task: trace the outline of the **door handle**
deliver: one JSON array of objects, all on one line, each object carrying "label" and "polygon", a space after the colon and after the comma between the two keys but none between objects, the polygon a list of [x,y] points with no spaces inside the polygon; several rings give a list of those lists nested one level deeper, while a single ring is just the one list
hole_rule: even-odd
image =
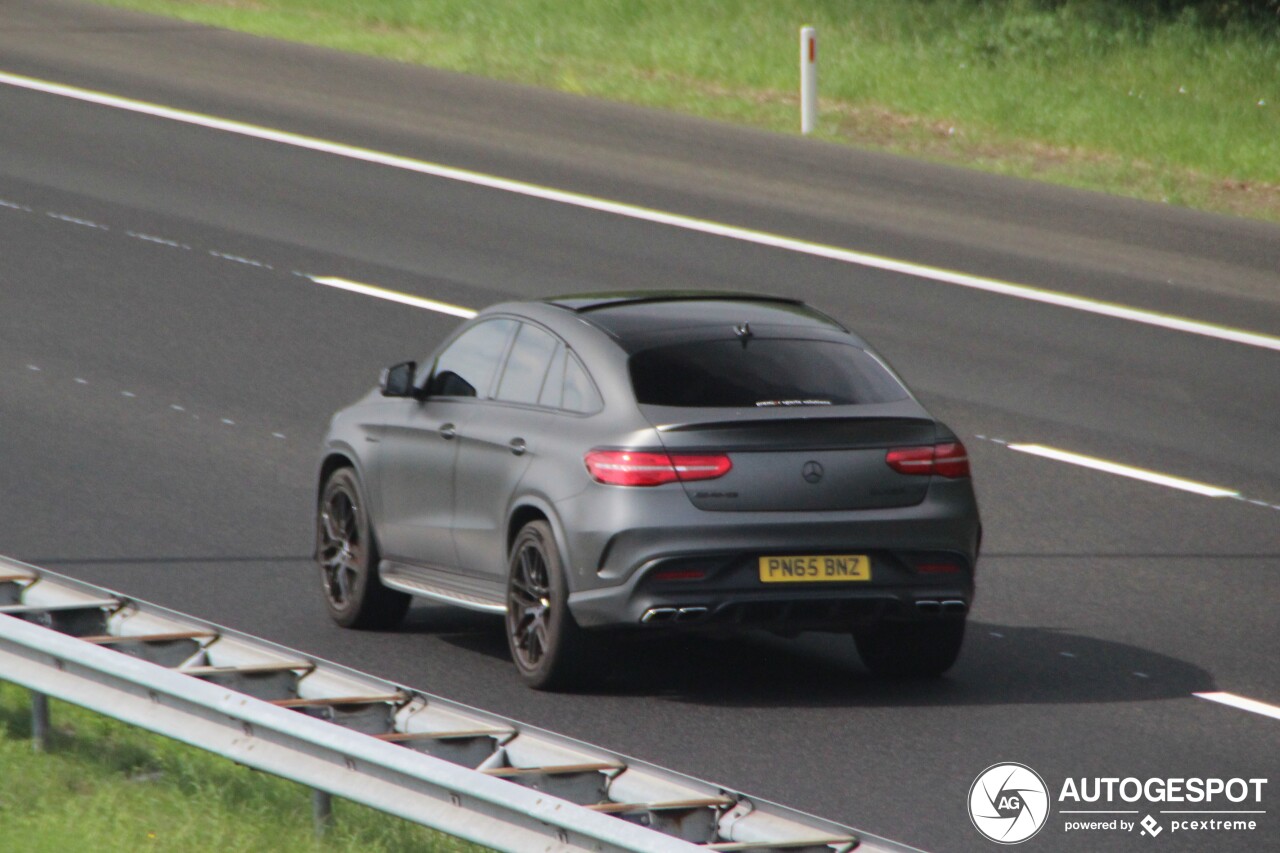
[{"label": "door handle", "polygon": [[456,428],[454,424],[450,423],[446,423],[440,427],[439,434],[446,440],[452,440],[456,435]]},{"label": "door handle", "polygon": [[527,450],[525,439],[517,437],[512,439],[509,443],[509,448],[514,455],[519,456],[524,454]]}]

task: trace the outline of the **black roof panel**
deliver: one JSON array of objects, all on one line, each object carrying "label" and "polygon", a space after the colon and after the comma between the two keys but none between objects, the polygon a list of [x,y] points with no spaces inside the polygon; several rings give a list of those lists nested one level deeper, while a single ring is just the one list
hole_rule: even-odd
[{"label": "black roof panel", "polygon": [[692,301],[749,301],[802,305],[802,300],[768,295],[725,291],[695,290],[647,290],[643,291],[622,291],[576,294],[548,297],[541,301],[580,313],[619,305]]},{"label": "black roof panel", "polygon": [[575,312],[584,320],[608,333],[629,350],[683,333],[698,338],[713,336],[712,329],[721,329],[720,334],[731,335],[734,327],[744,323],[760,328],[802,328],[817,333],[848,332],[840,323],[796,299],[736,292],[685,290],[659,291],[655,290],[584,294],[547,298],[545,302]]}]

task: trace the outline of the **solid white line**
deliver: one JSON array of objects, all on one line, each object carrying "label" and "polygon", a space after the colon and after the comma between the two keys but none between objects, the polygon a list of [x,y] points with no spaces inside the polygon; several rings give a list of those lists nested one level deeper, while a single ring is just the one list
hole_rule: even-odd
[{"label": "solid white line", "polygon": [[1033,455],[1152,483],[1209,497],[1238,497],[1239,493],[1236,491],[1119,464],[1034,444],[1008,444],[1009,449]]},{"label": "solid white line", "polygon": [[1280,351],[1280,338],[1189,319],[899,260],[575,193],[254,125],[163,106],[23,76],[0,72],[0,83],[16,87],[314,151],[555,202],[874,269],[894,272],[938,282],[1266,349]]},{"label": "solid white line", "polygon": [[361,283],[335,277],[305,276],[315,283],[398,303],[464,318],[471,318],[478,314],[475,310]]},{"label": "solid white line", "polygon": [[1270,704],[1225,692],[1207,692],[1193,694],[1195,697],[1219,703],[1275,719],[1280,720],[1280,706]]}]

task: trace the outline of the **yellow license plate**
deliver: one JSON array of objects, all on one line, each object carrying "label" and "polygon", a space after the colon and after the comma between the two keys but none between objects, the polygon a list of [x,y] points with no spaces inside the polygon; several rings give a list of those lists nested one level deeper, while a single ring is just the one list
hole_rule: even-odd
[{"label": "yellow license plate", "polygon": [[761,581],[767,583],[820,582],[825,581],[868,581],[872,578],[869,557],[865,555],[820,555],[816,556],[772,556],[759,558],[759,576]]}]

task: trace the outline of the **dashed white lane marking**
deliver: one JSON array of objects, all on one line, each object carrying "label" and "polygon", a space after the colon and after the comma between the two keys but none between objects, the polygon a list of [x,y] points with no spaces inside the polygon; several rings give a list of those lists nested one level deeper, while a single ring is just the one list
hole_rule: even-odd
[{"label": "dashed white lane marking", "polygon": [[[477,312],[472,309],[345,279],[331,276],[317,276],[293,270],[292,275],[323,285],[385,300],[468,319],[476,316]],[[215,258],[273,272],[276,268],[268,263],[230,253],[210,249],[205,252]],[[125,231],[126,236],[149,243],[191,251],[192,245],[141,232]],[[51,218],[74,224],[89,226],[103,230],[111,230],[106,226],[64,214],[48,213]]]},{"label": "dashed white lane marking", "polygon": [[[1237,491],[1170,476],[1035,444],[1019,444],[979,434],[977,438],[1018,451],[1211,497],[1228,497],[1257,506],[1280,511],[1280,505],[1245,497]],[[463,318],[476,316],[475,310],[337,277],[320,276],[294,271],[293,275],[327,286]],[[275,270],[270,264],[215,250],[208,250],[210,256],[267,270]],[[138,232],[126,231],[127,236],[153,243],[190,250],[190,245]],[[50,218],[103,230],[110,230],[108,226],[68,215],[49,212]],[[0,205],[15,209],[31,211],[29,207],[0,199]],[[88,381],[77,377],[76,383],[88,385]],[[39,371],[39,367],[28,364],[28,370]],[[170,407],[178,411],[185,411],[181,406]],[[135,396],[128,392],[123,392],[123,396]],[[5,75],[0,72],[0,83]]]},{"label": "dashed white lane marking", "polygon": [[0,72],[0,83],[93,104],[266,141],[553,202],[869,268],[912,276],[932,281],[1261,348],[1280,351],[1280,337],[1241,330],[1189,319],[894,259],[614,201],[287,132],[23,76]]},{"label": "dashed white lane marking", "polygon": [[[129,230],[124,232],[128,237],[152,244],[192,251],[192,245],[150,234]],[[275,270],[271,264],[231,253],[208,249],[207,254],[219,259],[266,270]],[[45,215],[58,221],[104,231],[111,231],[110,226],[90,220],[54,211],[47,211]],[[0,200],[0,207],[29,212],[33,212],[32,208],[13,202]]]},{"label": "dashed white lane marking", "polygon": [[303,276],[318,284],[407,305],[463,318],[471,318],[477,315],[476,310],[437,301],[336,277],[331,277],[305,275]]},{"label": "dashed white lane marking", "polygon": [[274,269],[269,264],[240,256],[235,255],[214,250],[209,250],[208,254],[214,257],[246,265],[269,270]]},{"label": "dashed white lane marking", "polygon": [[[1235,490],[1218,487],[1035,444],[1012,443],[999,438],[977,435],[978,439],[991,442],[1018,451],[1211,497],[1227,497],[1257,506],[1280,511],[1280,505],[1245,497]],[[327,286],[463,318],[476,316],[475,310],[337,277],[312,275],[294,270],[293,275]],[[208,250],[210,256],[267,270],[275,270],[270,264],[214,250]],[[129,230],[128,236],[151,242],[191,250],[189,245]],[[107,226],[62,214],[48,213],[51,218],[110,231]],[[5,206],[26,210],[30,208],[7,201]],[[88,384],[86,380],[76,379],[80,384]],[[0,72],[0,83],[5,76]],[[29,369],[40,370],[29,365]]]},{"label": "dashed white lane marking", "polygon": [[[189,413],[184,406],[175,403],[169,405],[169,409],[181,413],[188,413],[193,420],[201,420],[198,414]],[[121,390],[119,393],[121,397],[132,399],[139,399],[139,394],[129,390]],[[43,369],[39,366],[34,364],[26,364],[25,369],[31,372],[44,373]],[[76,377],[72,380],[77,384],[87,386],[91,384],[89,380],[83,377]],[[238,422],[229,418],[221,418],[221,423],[230,426],[237,426]],[[277,431],[270,434],[275,438],[283,440],[288,437],[283,433]]]},{"label": "dashed white lane marking", "polygon": [[1028,454],[1151,483],[1210,497],[1239,497],[1237,491],[1162,474],[1036,444],[1006,444],[1009,449]]},{"label": "dashed white lane marking", "polygon": [[[191,251],[193,247],[188,244],[154,235],[133,231],[125,231],[126,236],[148,243]],[[235,254],[214,250],[208,250],[207,254],[219,259],[266,270],[274,270],[273,266],[267,263]],[[103,231],[111,231],[109,226],[83,218],[57,212],[49,211],[44,215],[59,221]],[[12,202],[0,200],[0,206],[32,213],[32,208]]]},{"label": "dashed white lane marking", "polygon": [[150,243],[187,250],[191,250],[191,246],[186,244],[153,235],[131,231],[126,231],[127,236]]},{"label": "dashed white lane marking", "polygon": [[1222,704],[1275,719],[1280,720],[1280,707],[1226,692],[1206,692],[1202,693],[1193,693],[1195,697]]},{"label": "dashed white lane marking", "polygon": [[1233,490],[1148,471],[1034,444],[1021,444],[979,434],[975,438],[1022,452],[1070,463],[1106,472],[1134,478],[1211,497],[1224,497],[1263,508],[1280,511],[1280,504],[1249,498]]},{"label": "dashed white lane marking", "polygon": [[68,223],[100,230],[109,231],[109,227],[105,225],[81,218],[55,212],[47,212],[46,215],[51,218]]}]

